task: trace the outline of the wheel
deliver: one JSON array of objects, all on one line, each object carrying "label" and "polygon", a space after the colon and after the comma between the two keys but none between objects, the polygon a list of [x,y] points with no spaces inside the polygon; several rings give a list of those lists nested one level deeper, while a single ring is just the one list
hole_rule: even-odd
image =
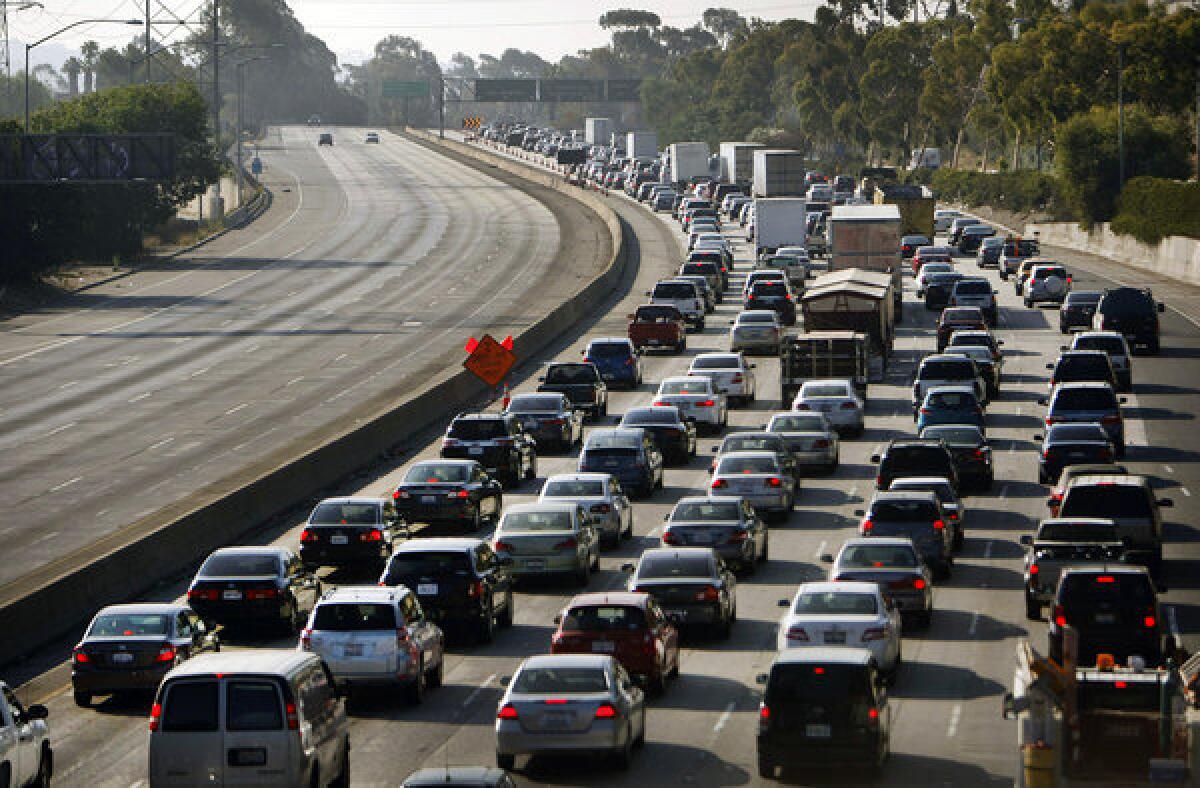
[{"label": "wheel", "polygon": [[632,762],[633,736],[632,724],[630,723],[627,732],[625,744],[613,753],[614,764],[616,768],[622,771],[628,770]]},{"label": "wheel", "polygon": [[496,752],[496,759],[497,767],[503,770],[510,771],[515,770],[515,755]]},{"label": "wheel", "polygon": [[73,694],[74,701],[76,705],[82,708],[86,708],[90,707],[93,701],[93,697],[92,693],[75,691]]},{"label": "wheel", "polygon": [[666,673],[660,669],[657,675],[649,676],[647,682],[647,688],[650,694],[654,696],[659,696],[666,692]]},{"label": "wheel", "polygon": [[760,563],[764,563],[768,561],[769,557],[769,537],[765,536],[764,535],[763,548],[762,552],[758,560]]},{"label": "wheel", "polygon": [[343,743],[341,759],[342,766],[340,772],[331,785],[334,788],[350,788],[351,783],[350,776],[349,742]]},{"label": "wheel", "polygon": [[406,701],[411,705],[419,705],[423,702],[426,688],[426,675],[424,665],[425,664],[421,663],[415,676],[411,683],[406,686],[404,692]]},{"label": "wheel", "polygon": [[445,664],[443,651],[442,659],[439,659],[437,666],[429,670],[426,675],[426,683],[428,687],[433,688],[442,687],[444,680],[444,674]]},{"label": "wheel", "polygon": [[730,616],[716,626],[716,636],[722,640],[728,640],[731,636],[733,619],[732,612]]},{"label": "wheel", "polygon": [[1030,308],[1033,306],[1033,302],[1028,298],[1024,298],[1024,305],[1026,308]]},{"label": "wheel", "polygon": [[1147,352],[1152,355],[1156,355],[1160,354],[1161,344],[1159,337],[1156,337],[1147,344]]},{"label": "wheel", "polygon": [[491,643],[494,637],[496,624],[494,611],[490,606],[483,613],[477,627],[477,641],[481,644],[487,644]]},{"label": "wheel", "polygon": [[576,584],[582,587],[586,587],[589,581],[590,575],[590,561],[585,559],[580,568],[576,570],[575,577]]},{"label": "wheel", "polygon": [[776,767],[772,762],[760,756],[757,760],[758,775],[763,779],[774,779],[776,775]]},{"label": "wheel", "polygon": [[1041,604],[1027,594],[1025,597],[1025,603],[1026,619],[1033,621],[1040,620],[1041,616]]},{"label": "wheel", "polygon": [[638,734],[634,741],[634,747],[639,749],[643,747],[645,743],[646,724],[646,713],[644,707],[643,708],[640,721],[641,723]]},{"label": "wheel", "polygon": [[627,540],[632,538],[634,532],[632,515],[631,515],[628,526],[619,535],[618,540],[623,539]]},{"label": "wheel", "polygon": [[955,533],[953,540],[953,548],[956,550],[961,550],[964,544],[965,536],[963,532],[960,530]]},{"label": "wheel", "polygon": [[681,353],[685,351],[687,346],[686,339],[682,339],[675,345],[675,349],[676,353]]}]

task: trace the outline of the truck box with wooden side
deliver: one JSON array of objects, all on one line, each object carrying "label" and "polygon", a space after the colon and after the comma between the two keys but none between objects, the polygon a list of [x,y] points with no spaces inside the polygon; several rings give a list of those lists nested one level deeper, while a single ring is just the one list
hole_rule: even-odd
[{"label": "truck box with wooden side", "polygon": [[886,183],[876,189],[874,199],[875,205],[895,205],[899,209],[901,220],[901,235],[919,234],[934,239],[934,225],[935,199],[933,193],[925,186],[910,184]]},{"label": "truck box with wooden side", "polygon": [[899,209],[896,205],[834,206],[827,223],[829,250],[829,271],[836,271],[854,268],[890,274],[892,278],[892,296],[894,300],[896,322],[900,321],[902,315],[901,304],[903,283],[901,265],[901,219]]},{"label": "truck box with wooden side", "polygon": [[805,381],[835,378],[851,380],[861,394],[865,394],[869,381],[869,340],[865,333],[851,331],[812,331],[786,337],[780,352],[781,369],[780,376],[782,402],[790,403]]}]

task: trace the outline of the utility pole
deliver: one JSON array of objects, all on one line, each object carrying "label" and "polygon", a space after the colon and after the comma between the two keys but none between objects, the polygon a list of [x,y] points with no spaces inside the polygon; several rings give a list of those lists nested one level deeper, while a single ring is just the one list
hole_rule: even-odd
[{"label": "utility pole", "polygon": [[[219,0],[212,0],[212,34],[211,49],[212,71],[212,119],[214,142],[219,157],[221,154],[220,147],[220,101],[219,78]],[[216,219],[222,211],[220,204],[221,196],[221,185],[218,177],[213,188],[213,208],[210,212],[211,218]]]},{"label": "utility pole", "polygon": [[1118,52],[1117,96],[1118,104],[1118,171],[1119,175],[1118,192],[1123,188],[1125,177],[1124,132],[1124,104],[1123,79],[1125,48],[1123,43],[1118,43]]},{"label": "utility pole", "polygon": [[151,0],[146,0],[145,7],[145,45],[144,49],[145,69],[145,81],[147,84],[151,82],[150,72],[151,68],[152,24],[151,5]]}]

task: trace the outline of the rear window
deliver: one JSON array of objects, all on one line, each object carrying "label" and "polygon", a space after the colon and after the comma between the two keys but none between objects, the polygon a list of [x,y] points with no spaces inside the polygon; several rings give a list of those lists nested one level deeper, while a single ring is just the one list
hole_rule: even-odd
[{"label": "rear window", "polygon": [[885,464],[891,469],[915,469],[925,471],[920,475],[941,475],[934,473],[936,470],[946,468],[949,462],[945,449],[930,447],[903,447],[889,452],[884,459]]},{"label": "rear window", "polygon": [[936,426],[927,428],[922,431],[922,437],[940,439],[949,445],[964,446],[974,446],[983,443],[982,433],[977,428],[957,426]]},{"label": "rear window", "polygon": [[776,704],[791,706],[817,703],[855,706],[872,702],[869,672],[864,666],[833,664],[820,665],[808,664],[778,664],[772,668],[765,695],[767,705]]},{"label": "rear window", "polygon": [[711,559],[707,554],[644,554],[638,567],[637,576],[643,579],[696,578],[708,578],[712,576]]},{"label": "rear window", "polygon": [[524,668],[519,674],[513,683],[513,691],[518,693],[539,694],[580,694],[604,692],[609,688],[605,671],[599,668],[564,667],[562,668]]},{"label": "rear window", "polygon": [[403,481],[410,483],[447,483],[466,482],[469,477],[469,467],[461,464],[439,463],[419,463],[410,468]]},{"label": "rear window", "polygon": [[1161,700],[1161,685],[1156,681],[1120,681],[1116,679],[1104,681],[1086,681],[1078,684],[1077,697],[1078,708],[1080,712],[1105,711],[1159,712]]},{"label": "rear window", "polygon": [[787,286],[780,282],[770,281],[762,281],[754,284],[752,290],[753,296],[780,297],[788,294]]},{"label": "rear window", "polygon": [[357,503],[322,503],[315,508],[308,521],[313,524],[356,524],[369,525],[378,523],[379,507],[373,504]]},{"label": "rear window", "polygon": [[597,631],[635,631],[641,629],[645,622],[644,614],[640,608],[627,606],[584,606],[571,608],[563,618],[561,628],[564,632]]},{"label": "rear window", "polygon": [[169,624],[167,616],[158,614],[104,614],[97,618],[88,632],[88,637],[121,637],[162,636],[168,634]]},{"label": "rear window", "polygon": [[955,288],[955,292],[959,294],[970,295],[990,295],[992,290],[990,283],[983,281],[960,281]]},{"label": "rear window", "polygon": [[[591,364],[572,364],[570,365],[555,365],[548,368],[545,378],[545,383],[559,384],[592,383],[598,381],[598,373]],[[657,307],[653,307],[656,314],[667,311]],[[676,310],[671,309],[668,314],[677,314]],[[641,308],[637,314],[641,315]]]},{"label": "rear window", "polygon": [[878,613],[878,606],[876,598],[873,594],[832,591],[821,591],[819,592],[807,592],[800,595],[794,606],[794,613],[867,615]]},{"label": "rear window", "polygon": [[770,430],[782,432],[826,432],[828,427],[826,419],[823,415],[814,414],[810,415],[791,415],[774,417],[770,423]]},{"label": "rear window", "polygon": [[936,273],[929,277],[928,282],[931,285],[943,286],[952,284],[958,281],[962,278],[962,274],[949,272],[945,273]]},{"label": "rear window", "polygon": [[929,501],[878,501],[873,504],[870,511],[870,518],[884,521],[901,522],[932,522],[937,516],[937,509]]},{"label": "rear window", "polygon": [[915,568],[917,564],[916,556],[912,548],[902,545],[859,545],[845,548],[838,563],[845,568]]},{"label": "rear window", "polygon": [[926,362],[920,367],[919,379],[926,380],[950,380],[971,379],[975,377],[976,371],[972,362],[966,361],[958,361],[940,360]]},{"label": "rear window", "polygon": [[532,512],[518,512],[505,514],[500,530],[506,533],[523,532],[562,531],[572,530],[573,520],[570,512],[564,511],[536,511]]},{"label": "rear window", "polygon": [[1148,497],[1142,488],[1128,485],[1085,484],[1069,487],[1060,510],[1060,517],[1086,517],[1119,519],[1123,518],[1150,519],[1153,513]]},{"label": "rear window", "polygon": [[1037,535],[1037,541],[1094,543],[1099,542],[1116,542],[1120,541],[1116,526],[1104,525],[1092,523],[1049,523],[1042,526]]},{"label": "rear window", "polygon": [[[630,356],[632,352],[629,345],[625,343],[610,343],[594,343],[590,345],[587,350],[587,355],[592,356],[608,358],[620,358]],[[679,285],[682,287],[691,287],[687,285]]]},{"label": "rear window", "polygon": [[778,463],[773,457],[727,457],[720,460],[716,471],[717,475],[743,474],[774,473],[778,471]]},{"label": "rear window", "polygon": [[276,687],[271,681],[229,681],[226,688],[226,731],[268,731],[279,730],[283,725],[282,712]]},{"label": "rear window", "polygon": [[889,490],[925,491],[934,492],[942,503],[955,502],[956,496],[948,482],[919,481],[910,479],[900,479],[892,483]]},{"label": "rear window", "polygon": [[687,283],[661,283],[656,285],[652,297],[659,298],[679,299],[696,298],[695,287]]},{"label": "rear window", "polygon": [[1077,337],[1073,348],[1082,350],[1087,349],[1101,350],[1111,355],[1126,355],[1126,346],[1122,339],[1117,337],[1093,336]]},{"label": "rear window", "polygon": [[1130,606],[1149,607],[1155,604],[1155,591],[1149,579],[1145,575],[1115,572],[1110,574],[1086,572],[1088,573],[1072,573],[1063,579],[1060,592],[1060,597],[1065,605],[1087,610],[1106,604],[1122,607]]},{"label": "rear window", "polygon": [[507,411],[514,413],[556,413],[562,409],[562,400],[560,396],[532,395],[526,395],[513,398]]},{"label": "rear window", "polygon": [[508,435],[504,422],[499,419],[460,419],[452,422],[448,436],[463,440],[485,440]]},{"label": "rear window", "polygon": [[230,553],[216,553],[209,557],[202,566],[200,572],[200,576],[226,576],[230,577],[249,576],[277,576],[279,571],[279,559],[275,554],[265,555]]},{"label": "rear window", "polygon": [[586,448],[589,452],[604,449],[622,449],[635,450],[640,448],[642,441],[640,431],[634,433],[610,430],[593,432],[588,438]]},{"label": "rear window", "polygon": [[313,628],[319,630],[342,632],[392,630],[397,628],[395,610],[391,604],[367,603],[320,603],[316,609]]},{"label": "rear window", "polygon": [[164,697],[161,730],[165,732],[212,732],[218,730],[218,686],[216,681],[184,681],[171,683]]},{"label": "rear window", "polygon": [[691,365],[691,369],[739,369],[739,363],[737,358],[732,356],[719,356],[703,357],[695,358]]},{"label": "rear window", "polygon": [[717,272],[716,266],[710,262],[706,263],[702,262],[692,262],[683,264],[683,274],[704,276],[707,275],[715,275]]},{"label": "rear window", "polygon": [[1109,388],[1090,388],[1059,389],[1052,405],[1052,410],[1056,411],[1067,410],[1112,410],[1117,408],[1117,402],[1114,394]]},{"label": "rear window", "polygon": [[1156,308],[1152,297],[1144,291],[1131,288],[1117,288],[1104,294],[1098,306],[1098,310],[1111,317],[1134,316],[1154,313]]},{"label": "rear window", "polygon": [[671,521],[736,521],[740,519],[740,508],[738,504],[730,502],[682,502],[677,505],[671,515]]},{"label": "rear window", "polygon": [[542,491],[542,496],[553,497],[597,497],[605,495],[606,482],[597,480],[549,480]]},{"label": "rear window", "polygon": [[738,315],[737,322],[740,324],[773,324],[777,322],[777,318],[774,312],[747,312]]},{"label": "rear window", "polygon": [[1008,242],[1005,244],[1003,254],[1007,256],[1018,257],[1028,257],[1039,253],[1039,246],[1038,242],[1029,240],[1019,240],[1021,241]]},{"label": "rear window", "polygon": [[622,419],[622,425],[658,425],[678,422],[677,411],[673,406],[671,408],[663,407],[638,409],[627,412]]},{"label": "rear window", "polygon": [[1086,375],[1104,378],[1108,376],[1110,371],[1110,366],[1106,355],[1096,356],[1067,356],[1060,359],[1055,369],[1055,378],[1065,375]]},{"label": "rear window", "polygon": [[434,576],[455,574],[466,575],[470,573],[472,568],[466,551],[423,551],[421,552],[406,552],[398,553],[393,556],[389,565],[388,576],[398,582],[400,577],[413,575],[426,576]]},{"label": "rear window", "polygon": [[1102,294],[1098,292],[1084,291],[1078,291],[1069,293],[1066,300],[1067,304],[1073,306],[1078,305],[1095,304],[1099,302]]},{"label": "rear window", "polygon": [[711,385],[708,380],[700,378],[692,378],[687,380],[666,381],[661,385],[660,392],[667,395],[674,394],[707,394],[710,390]]},{"label": "rear window", "polygon": [[978,405],[974,395],[966,392],[952,391],[939,391],[935,390],[927,396],[927,403],[934,407],[953,409],[961,409]]},{"label": "rear window", "polygon": [[800,396],[804,398],[817,397],[815,398],[828,397],[848,397],[847,386],[838,384],[804,384],[801,389]]},{"label": "rear window", "polygon": [[1080,424],[1064,424],[1062,425],[1052,425],[1049,434],[1049,438],[1054,441],[1108,441],[1107,433],[1100,425]]},{"label": "rear window", "polygon": [[1043,280],[1051,277],[1066,278],[1067,276],[1066,270],[1060,266],[1037,266],[1031,274],[1034,279]]}]

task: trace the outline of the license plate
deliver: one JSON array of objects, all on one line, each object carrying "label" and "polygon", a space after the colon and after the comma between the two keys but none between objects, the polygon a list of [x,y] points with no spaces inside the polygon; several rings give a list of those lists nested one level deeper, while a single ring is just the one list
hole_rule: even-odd
[{"label": "license plate", "polygon": [[688,617],[688,610],[672,609],[664,609],[664,613],[670,616],[678,618],[680,620],[686,620]]},{"label": "license plate", "polygon": [[621,460],[614,458],[612,459],[607,459],[603,464],[604,467],[615,468],[619,468],[621,465]]},{"label": "license plate", "polygon": [[348,544],[348,537],[345,535],[332,535],[329,542],[333,545],[344,545]]},{"label": "license plate", "polygon": [[807,724],[805,727],[805,736],[808,738],[820,738],[827,739],[831,737],[831,726],[827,724]]},{"label": "license plate", "polygon": [[469,455],[478,456],[483,454],[483,447],[469,447],[468,451]]},{"label": "license plate", "polygon": [[418,584],[417,589],[418,595],[436,595],[439,591],[439,586],[436,584]]},{"label": "license plate", "polygon": [[129,653],[114,653],[110,655],[112,663],[129,663],[133,661],[133,655]]},{"label": "license plate", "polygon": [[1104,726],[1104,734],[1110,736],[1120,738],[1128,738],[1139,737],[1141,734],[1141,730],[1138,725],[1126,724],[1124,725],[1118,724]]},{"label": "license plate", "polygon": [[1094,617],[1095,623],[1100,624],[1113,624],[1116,620],[1115,614],[1107,613],[1097,613]]},{"label": "license plate", "polygon": [[547,712],[542,715],[542,727],[549,729],[563,729],[568,728],[573,717],[572,714],[560,712],[556,713]]},{"label": "license plate", "polygon": [[430,504],[437,503],[439,497],[435,495],[423,495],[420,502]]},{"label": "license plate", "polygon": [[828,644],[844,644],[846,641],[846,632],[824,632],[824,642]]},{"label": "license plate", "polygon": [[657,339],[651,339],[647,340],[647,345],[658,345],[662,344],[661,340]]},{"label": "license plate", "polygon": [[525,568],[533,570],[540,570],[545,568],[545,561],[542,559],[530,559],[525,561]]},{"label": "license plate", "polygon": [[234,601],[241,600],[243,596],[242,592],[239,590],[226,590],[222,592],[222,599],[230,601]]},{"label": "license plate", "polygon": [[599,653],[612,653],[615,649],[615,644],[610,641],[594,641],[592,644],[592,651]]},{"label": "license plate", "polygon": [[362,644],[345,644],[343,647],[343,656],[348,657],[361,657],[363,654],[363,648]]}]

